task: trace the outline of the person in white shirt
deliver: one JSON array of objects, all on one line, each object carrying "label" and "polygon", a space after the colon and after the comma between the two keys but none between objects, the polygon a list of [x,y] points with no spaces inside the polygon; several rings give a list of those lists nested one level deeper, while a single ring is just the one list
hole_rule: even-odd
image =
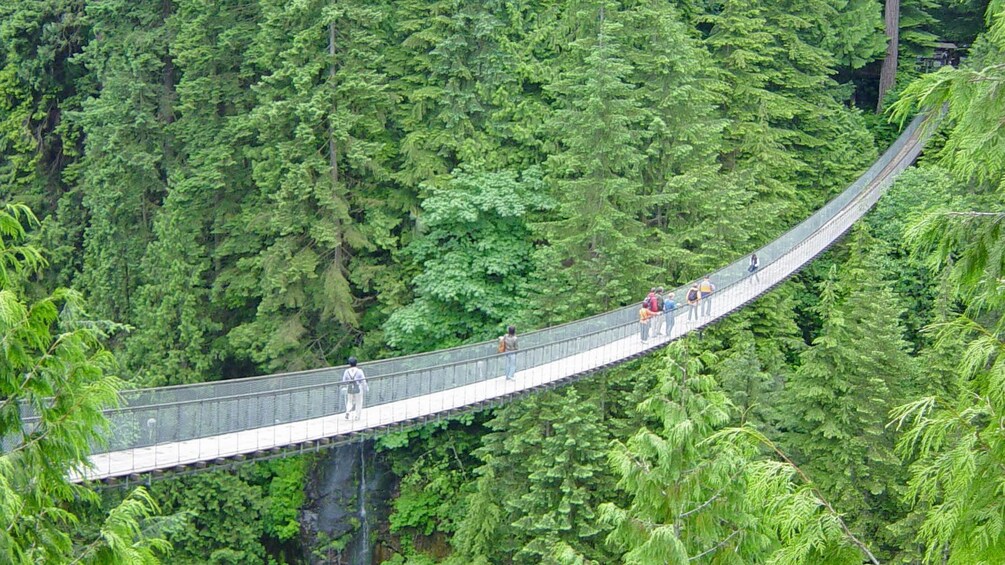
[{"label": "person in white shirt", "polygon": [[349,367],[345,371],[343,375],[342,382],[347,384],[346,419],[350,419],[352,411],[355,410],[355,419],[360,419],[363,406],[364,397],[364,393],[368,391],[368,385],[363,371],[357,367],[357,359],[354,357],[349,357],[348,361]]}]

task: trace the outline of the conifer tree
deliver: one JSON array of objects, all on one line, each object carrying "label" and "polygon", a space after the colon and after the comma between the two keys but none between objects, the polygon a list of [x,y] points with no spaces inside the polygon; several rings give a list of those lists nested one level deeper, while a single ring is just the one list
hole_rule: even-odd
[{"label": "conifer tree", "polygon": [[43,219],[56,212],[60,200],[70,188],[62,177],[65,167],[78,156],[78,133],[65,119],[65,112],[79,108],[82,90],[86,92],[89,82],[82,79],[82,66],[74,57],[82,50],[90,32],[83,3],[70,0],[39,2],[13,0],[0,5],[0,199],[7,200],[14,198],[35,210]]},{"label": "conifer tree", "polygon": [[705,19],[713,26],[706,42],[723,68],[729,88],[724,106],[730,122],[725,131],[726,144],[723,160],[727,170],[736,170],[752,176],[757,192],[753,214],[759,216],[759,210],[776,221],[762,223],[752,235],[756,238],[766,238],[816,206],[833,190],[841,186],[871,160],[872,153],[861,148],[872,143],[861,119],[841,105],[841,92],[832,78],[837,60],[820,46],[828,40],[820,30],[828,30],[833,12],[827,2],[763,2],[759,0],[731,0],[721,3],[721,9]]},{"label": "conifer tree", "polygon": [[1005,113],[998,86],[1005,77],[1000,61],[1005,49],[1005,1],[991,0],[986,11],[987,31],[976,41],[969,62],[959,69],[944,68],[909,85],[892,110],[903,120],[916,106],[935,112],[948,103],[946,140],[941,155],[941,162],[974,192],[990,195],[987,205],[974,209],[953,210],[949,205],[929,212],[908,230],[908,240],[934,271],[945,275],[948,304],[958,307],[958,314],[950,310],[947,321],[936,325],[939,354],[958,351],[953,382],[897,409],[896,423],[906,431],[898,447],[905,457],[915,457],[907,495],[924,513],[917,540],[925,545],[925,563],[992,563],[1005,559],[1005,528],[999,518],[1005,510],[998,492],[1005,453],[1005,437],[999,424],[1005,416],[1005,405],[1001,392],[1005,376],[1002,353],[1003,334],[1002,249],[1001,226],[1005,216],[1001,206],[1003,133],[998,125]]},{"label": "conifer tree", "polygon": [[526,563],[609,562],[610,556],[598,542],[601,531],[595,513],[597,504],[606,491],[603,461],[607,439],[603,424],[603,413],[595,392],[596,386],[578,385],[556,392],[544,393],[504,407],[488,425],[498,431],[485,435],[483,446],[477,452],[483,461],[473,492],[467,499],[467,513],[459,525],[454,540],[457,562],[492,563],[503,561]]},{"label": "conifer tree", "polygon": [[212,7],[183,0],[174,3],[175,13],[170,21],[172,62],[178,78],[174,121],[169,125],[179,165],[168,172],[169,190],[153,224],[155,239],[148,248],[141,266],[147,280],[137,291],[136,317],[143,322],[127,343],[131,366],[144,382],[152,385],[200,382],[221,374],[219,360],[228,354],[221,339],[223,312],[231,302],[232,288],[212,288],[222,266],[220,250],[235,246],[229,239],[245,237],[245,228],[234,221],[252,189],[243,150],[247,137],[241,120],[253,101],[244,64],[240,62],[252,36],[252,4],[240,1],[214,3]]},{"label": "conifer tree", "polygon": [[401,129],[401,159],[394,177],[407,188],[440,185],[455,168],[463,165],[491,171],[515,165],[523,167],[540,161],[541,128],[548,113],[536,94],[545,78],[537,73],[549,49],[541,38],[552,9],[548,2],[484,0],[407,0],[393,3],[389,18],[394,28],[387,54],[387,66],[392,88],[401,101],[396,107],[394,121]]},{"label": "conifer tree", "polygon": [[153,239],[153,221],[167,188],[165,180],[172,158],[165,126],[173,119],[174,75],[167,50],[168,39],[162,2],[151,0],[138,2],[115,0],[87,6],[87,15],[93,22],[93,33],[103,40],[89,42],[80,58],[101,85],[100,92],[84,101],[81,110],[71,116],[86,136],[86,151],[82,160],[74,165],[72,173],[80,178],[83,205],[89,213],[90,221],[84,232],[83,269],[79,282],[99,315],[125,323],[134,323],[135,291],[144,281],[141,263],[147,246]]},{"label": "conifer tree", "polygon": [[642,188],[643,155],[639,144],[643,137],[641,102],[636,88],[628,81],[633,69],[623,55],[624,27],[616,3],[602,0],[575,4],[575,11],[567,16],[580,22],[562,74],[549,88],[558,99],[558,108],[549,126],[559,141],[558,151],[545,163],[557,207],[553,218],[537,226],[550,245],[538,255],[545,280],[541,303],[552,320],[603,310],[625,302],[654,278],[655,270],[647,263],[656,254],[645,244],[648,231],[641,218],[649,201]]},{"label": "conifer tree", "polygon": [[710,55],[693,31],[687,28],[675,9],[660,2],[646,0],[628,3],[621,17],[625,21],[624,59],[632,64],[631,82],[637,86],[641,112],[640,124],[646,129],[641,147],[645,157],[642,166],[642,191],[648,200],[641,219],[652,229],[652,246],[660,251],[657,262],[671,277],[667,280],[679,281],[695,277],[720,261],[724,250],[746,248],[748,224],[755,215],[750,213],[751,187],[735,176],[721,174],[718,159],[722,146],[722,130],[727,125],[717,107],[724,99],[725,87]]},{"label": "conifer tree", "polygon": [[603,462],[607,435],[604,430],[602,411],[596,394],[581,395],[579,388],[587,392],[598,387],[586,384],[579,387],[570,387],[560,393],[545,395],[540,398],[532,428],[520,431],[532,434],[538,444],[537,453],[528,463],[525,492],[508,502],[516,518],[512,524],[527,540],[514,556],[514,561],[528,563],[557,563],[569,560],[571,555],[579,555],[586,562],[606,555],[598,542],[601,530],[596,514],[598,495],[607,492]]},{"label": "conifer tree", "polygon": [[[387,164],[391,149],[384,124],[391,102],[379,64],[381,45],[377,32],[383,13],[364,2],[335,3],[316,1],[303,3],[269,2],[262,4],[263,20],[249,53],[264,75],[255,87],[259,100],[247,124],[254,131],[253,176],[262,196],[258,204],[270,212],[262,217],[257,207],[242,206],[242,222],[251,227],[247,236],[256,242],[252,253],[235,248],[236,266],[224,275],[227,281],[248,290],[234,295],[235,301],[257,308],[255,316],[229,332],[233,347],[250,353],[251,360],[266,367],[286,369],[321,365],[357,338],[361,307],[354,292],[350,265],[358,253],[377,250],[379,242],[393,241],[390,231],[399,223],[396,194],[381,190],[388,178]],[[366,286],[372,276],[361,269],[358,283]]]},{"label": "conifer tree", "polygon": [[822,300],[819,307],[823,322],[821,333],[801,356],[801,364],[785,385],[785,443],[794,461],[801,467],[838,511],[848,514],[848,526],[876,544],[886,541],[886,525],[897,520],[904,511],[899,505],[900,462],[894,453],[894,435],[886,425],[893,402],[915,392],[916,369],[907,354],[897,298],[884,280],[872,249],[875,245],[865,228],[856,228],[849,250],[849,257],[840,270],[821,284]]},{"label": "conifer tree", "polygon": [[25,244],[25,225],[37,222],[24,206],[9,206],[0,211],[0,341],[3,345],[0,366],[0,486],[0,560],[6,563],[158,563],[157,556],[170,549],[158,530],[155,518],[158,506],[142,488],[136,490],[106,516],[97,532],[86,538],[75,536],[82,507],[97,504],[99,497],[85,486],[70,482],[70,475],[84,472],[91,443],[100,443],[108,423],[101,410],[115,405],[121,381],[111,373],[115,359],[99,345],[108,324],[88,319],[80,293],[61,288],[37,300],[29,299],[24,291],[25,282],[39,272],[46,262],[38,250]]},{"label": "conifer tree", "polygon": [[672,346],[667,356],[667,368],[661,371],[657,392],[637,406],[648,422],[626,442],[615,441],[609,457],[618,479],[618,487],[628,495],[624,504],[606,503],[600,507],[603,521],[614,528],[607,540],[623,551],[622,562],[630,564],[666,563],[683,564],[700,558],[713,562],[729,563],[736,559],[756,561],[770,547],[770,539],[759,525],[745,498],[746,466],[753,451],[709,443],[709,439],[732,420],[732,405],[705,368],[717,362],[710,352],[697,357],[687,354],[693,340],[687,339]]}]

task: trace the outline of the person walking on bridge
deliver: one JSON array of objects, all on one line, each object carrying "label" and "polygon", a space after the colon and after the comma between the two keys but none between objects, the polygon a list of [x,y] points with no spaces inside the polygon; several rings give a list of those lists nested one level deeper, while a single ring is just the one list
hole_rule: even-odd
[{"label": "person walking on bridge", "polygon": [[651,305],[650,310],[652,311],[653,315],[651,322],[652,325],[650,335],[654,337],[660,336],[663,328],[663,321],[664,295],[663,297],[664,287],[657,287],[655,297],[655,309]]},{"label": "person walking on bridge", "polygon": [[500,343],[499,351],[505,355],[506,365],[506,380],[515,380],[516,364],[516,353],[518,349],[518,343],[515,326],[511,325],[507,329],[507,333],[499,338]]},{"label": "person walking on bridge", "polygon": [[759,282],[759,277],[757,273],[759,266],[759,259],[756,253],[753,253],[750,258],[748,269],[747,269],[751,276],[750,282],[752,283],[755,281]]},{"label": "person walking on bridge", "polygon": [[709,275],[705,275],[699,286],[699,290],[701,294],[702,312],[703,316],[707,317],[711,315],[711,296],[716,289],[715,285],[710,280]]},{"label": "person walking on bridge", "polygon": [[701,295],[698,284],[695,282],[687,292],[686,297],[686,301],[690,308],[688,314],[688,321],[697,320],[699,305],[701,301]]},{"label": "person walking on bridge", "polygon": [[350,419],[352,411],[355,410],[356,414],[354,419],[360,419],[362,409],[364,400],[364,393],[368,391],[368,385],[363,371],[357,367],[357,359],[353,356],[348,358],[349,368],[346,369],[343,375],[342,382],[347,384],[346,419]]},{"label": "person walking on bridge", "polygon": [[640,334],[641,342],[646,343],[649,337],[649,332],[651,323],[650,320],[652,313],[647,303],[644,302],[639,312]]},{"label": "person walking on bridge", "polygon": [[663,306],[664,329],[666,337],[670,337],[675,321],[673,312],[677,307],[674,293],[670,291],[665,298]]}]

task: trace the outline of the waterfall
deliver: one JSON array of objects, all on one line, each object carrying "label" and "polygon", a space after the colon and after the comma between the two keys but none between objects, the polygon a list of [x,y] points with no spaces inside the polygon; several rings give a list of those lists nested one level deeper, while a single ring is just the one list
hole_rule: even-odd
[{"label": "waterfall", "polygon": [[360,470],[360,474],[358,494],[358,503],[360,526],[359,530],[356,535],[355,551],[353,552],[352,561],[352,565],[370,565],[372,562],[372,552],[370,536],[370,525],[366,507],[367,495],[365,453],[365,448],[366,442],[359,442]]}]

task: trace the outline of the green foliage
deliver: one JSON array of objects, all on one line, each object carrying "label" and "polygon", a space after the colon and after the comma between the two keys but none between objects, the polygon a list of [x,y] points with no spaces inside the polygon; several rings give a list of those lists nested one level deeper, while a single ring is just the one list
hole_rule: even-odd
[{"label": "green foliage", "polygon": [[612,527],[607,541],[624,552],[623,563],[643,564],[656,562],[682,564],[701,557],[717,563],[755,561],[767,550],[769,541],[745,498],[746,481],[745,468],[750,452],[727,445],[720,449],[706,440],[732,420],[733,406],[708,373],[707,367],[719,361],[711,354],[691,355],[688,350],[695,345],[691,338],[671,346],[666,358],[666,367],[660,371],[656,394],[648,397],[637,408],[646,423],[628,441],[613,441],[609,459],[618,479],[618,487],[628,495],[625,503],[606,503],[601,506],[602,521]]},{"label": "green foliage", "polygon": [[1005,102],[999,94],[999,86],[1005,75],[1000,63],[1005,47],[1005,4],[996,0],[989,4],[986,16],[990,30],[975,43],[966,65],[959,68],[943,67],[937,72],[922,77],[910,84],[904,91],[899,101],[890,108],[893,116],[903,122],[914,109],[937,109],[946,104],[948,108],[949,135],[942,151],[943,163],[952,171],[964,179],[999,186],[1005,172],[1005,146],[1002,142],[1003,131],[995,125],[1000,117],[1005,114]]},{"label": "green foliage", "polygon": [[764,459],[752,462],[747,466],[748,478],[747,499],[758,514],[759,523],[776,538],[778,545],[765,561],[769,563],[791,565],[824,563],[831,564],[879,563],[868,547],[849,530],[842,517],[805,473],[797,466],[769,439],[750,427],[726,429],[712,437],[715,443],[735,448],[746,445],[750,447],[767,447],[783,460]]},{"label": "green foliage", "polygon": [[379,450],[389,453],[392,472],[399,477],[398,494],[393,501],[389,523],[390,531],[404,539],[453,533],[463,513],[463,487],[472,479],[472,470],[478,464],[473,453],[479,442],[477,431],[482,431],[481,418],[469,414],[459,418],[427,424],[416,429],[380,437],[377,444]]},{"label": "green foliage", "polygon": [[602,462],[607,441],[598,391],[584,384],[531,397],[523,402],[504,406],[487,426],[495,430],[483,437],[483,446],[476,452],[481,461],[473,488],[466,501],[467,510],[453,539],[456,562],[490,563],[509,559],[516,563],[547,563],[570,562],[569,555],[578,555],[585,561],[607,562],[611,557],[597,544],[603,531],[596,518],[596,504],[608,491]]},{"label": "green foliage", "polygon": [[156,483],[150,489],[165,510],[188,516],[186,524],[172,532],[169,537],[175,548],[172,558],[178,563],[230,563],[263,562],[266,558],[273,559],[279,554],[298,550],[300,535],[300,511],[305,501],[305,485],[311,461],[311,457],[293,457],[246,464],[235,474],[218,471]]},{"label": "green foliage", "polygon": [[85,470],[91,443],[100,443],[108,423],[101,410],[115,406],[121,381],[112,374],[115,359],[99,345],[108,324],[92,320],[85,315],[80,294],[63,288],[32,302],[22,293],[22,283],[45,266],[40,251],[22,244],[25,237],[24,225],[37,222],[29,210],[22,206],[9,206],[0,211],[0,344],[0,435],[5,447],[0,463],[0,561],[11,563],[154,563],[171,547],[153,525],[159,508],[142,489],[136,491],[104,517],[97,534],[81,538],[74,535],[80,509],[97,501],[96,493],[69,480]]},{"label": "green foliage", "polygon": [[459,171],[442,188],[428,187],[429,196],[423,201],[424,214],[420,218],[422,233],[404,250],[423,271],[413,279],[415,298],[410,304],[393,312],[384,326],[387,344],[407,352],[454,346],[464,342],[488,339],[508,324],[519,324],[530,293],[529,276],[534,270],[532,259],[534,248],[528,224],[535,214],[548,207],[539,169],[533,168],[523,172],[519,178],[512,172],[486,173]]},{"label": "green foliage", "polygon": [[309,457],[295,457],[269,461],[257,464],[250,470],[255,482],[265,483],[265,496],[263,516],[264,533],[282,542],[288,542],[296,539],[300,533],[300,509],[305,500],[304,488],[308,474]]},{"label": "green foliage", "polygon": [[222,564],[226,563],[261,562],[265,559],[265,549],[262,542],[265,525],[263,492],[260,486],[249,484],[238,477],[224,472],[210,472],[167,482],[154,483],[150,491],[166,512],[184,512],[192,516],[184,527],[172,532],[168,538],[174,546],[173,562],[186,564],[207,563]]},{"label": "green foliage", "polygon": [[165,129],[179,149],[185,165],[170,168],[167,173],[168,190],[152,224],[152,241],[146,247],[139,271],[145,275],[138,287],[134,304],[137,319],[145,320],[127,342],[127,363],[141,381],[149,385],[179,384],[202,381],[221,372],[221,361],[230,353],[221,340],[216,339],[223,327],[219,311],[227,298],[213,291],[214,260],[219,262],[227,241],[247,236],[243,226],[239,231],[231,223],[251,185],[242,145],[246,133],[239,118],[251,104],[248,73],[240,61],[252,38],[253,23],[245,18],[248,8],[245,2],[218,2],[209,9],[197,2],[178,1],[174,13],[164,26],[171,32],[167,72],[178,74],[171,97],[171,121]]},{"label": "green foliage", "polygon": [[[0,201],[31,202],[44,220],[30,235],[1,215],[0,279],[11,321],[37,314],[39,334],[75,335],[81,297],[52,287],[78,284],[99,314],[133,326],[110,341],[132,381],[171,384],[331,365],[352,350],[372,358],[491,338],[510,322],[527,329],[627,303],[646,287],[690,279],[765,242],[844,185],[876,155],[866,117],[846,107],[863,96],[846,79],[869,83],[870,63],[882,54],[881,3],[873,0],[663,2],[655,0],[154,1],[11,0],[0,4]],[[924,393],[936,399],[917,430],[978,398],[992,409],[969,420],[975,430],[996,418],[993,379],[955,379],[951,361],[970,343],[931,343],[921,326],[960,308],[966,337],[998,332],[1001,307],[1001,105],[1002,1],[988,8],[989,33],[976,42],[966,69],[943,71],[908,88],[897,115],[951,101],[942,163],[957,179],[932,168],[905,176],[872,221],[883,251],[849,267],[842,252],[830,254],[796,284],[769,295],[689,345],[706,364],[682,384],[651,358],[561,394],[547,394],[498,411],[484,439],[479,418],[387,436],[380,441],[400,482],[390,524],[400,538],[453,535],[454,563],[573,563],[674,560],[809,562],[862,559],[821,503],[824,493],[879,553],[910,561],[906,542],[921,523],[924,543],[966,546],[950,559],[994,557],[992,479],[959,485],[939,446],[916,450],[917,511],[909,515],[895,502],[899,469],[889,455],[891,430],[882,430],[885,408],[914,394],[874,376],[904,361],[895,308],[932,375]],[[306,467],[299,458],[153,488],[166,509],[193,520],[172,534],[179,562],[261,562],[296,546]],[[57,502],[32,518],[65,527],[52,543],[92,547],[88,560],[115,560],[104,548],[157,552],[138,532],[158,531],[139,493],[105,527],[68,518],[81,491],[58,490]],[[753,457],[754,446],[706,440],[723,426],[739,422],[788,440],[814,482],[792,482],[793,467]],[[956,25],[929,17],[959,10],[930,0],[902,1],[901,77],[938,30]],[[947,205],[912,229],[915,243],[936,255],[908,257],[899,218],[942,201]],[[110,366],[89,333],[79,359]],[[611,438],[626,461],[617,474],[603,462]],[[25,234],[50,247],[50,265],[23,243]],[[85,409],[111,398],[110,389],[91,385]],[[649,508],[645,498],[670,484],[666,508]],[[59,446],[79,462],[86,433]],[[842,266],[826,294],[815,296],[832,263]],[[968,433],[961,424],[945,434],[946,446]],[[320,558],[347,539],[303,552]],[[641,460],[655,466],[653,478],[631,467]],[[787,380],[791,403],[780,402],[778,388]],[[611,503],[605,524],[595,515],[602,502]],[[975,507],[955,515],[942,502]],[[992,341],[978,347],[991,360]],[[863,401],[850,409],[834,399]],[[429,561],[411,552],[399,560]]]},{"label": "green foliage", "polygon": [[822,328],[811,347],[801,354],[801,364],[786,383],[783,423],[786,450],[835,508],[854,516],[849,527],[877,544],[889,541],[889,547],[901,547],[904,540],[886,540],[885,525],[896,521],[905,510],[899,507],[900,462],[893,454],[894,436],[886,426],[886,415],[898,399],[907,398],[919,391],[913,385],[919,371],[907,355],[897,298],[881,276],[881,270],[874,251],[875,243],[864,228],[857,228],[852,237],[847,260],[820,285]]},{"label": "green foliage", "polygon": [[623,304],[655,277],[657,271],[650,265],[656,254],[646,244],[647,230],[641,218],[650,200],[642,188],[641,167],[645,160],[640,141],[645,138],[641,98],[637,87],[631,83],[632,63],[624,57],[626,26],[615,2],[603,0],[575,4],[567,17],[572,28],[567,59],[562,60],[558,79],[547,88],[557,98],[557,109],[548,125],[557,142],[557,151],[546,160],[547,177],[557,206],[554,216],[537,225],[537,231],[550,244],[539,251],[537,259],[543,270],[540,304],[551,321],[568,319]]}]

